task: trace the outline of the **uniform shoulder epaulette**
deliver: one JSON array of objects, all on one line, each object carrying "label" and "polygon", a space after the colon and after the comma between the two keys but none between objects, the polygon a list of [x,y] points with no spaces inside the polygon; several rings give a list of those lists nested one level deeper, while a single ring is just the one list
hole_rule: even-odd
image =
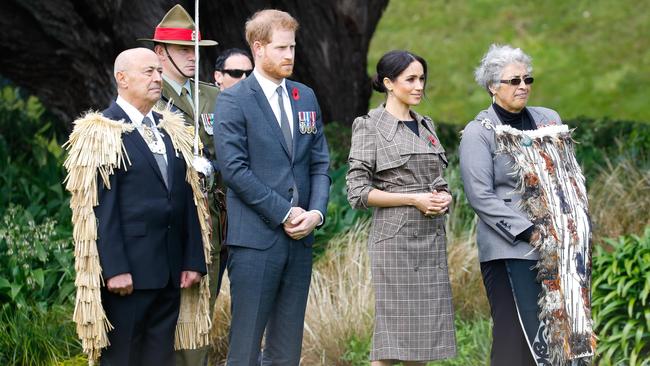
[{"label": "uniform shoulder epaulette", "polygon": [[216,89],[218,89],[218,87],[212,83],[205,82],[203,81],[199,81],[199,85],[201,86],[208,87]]}]

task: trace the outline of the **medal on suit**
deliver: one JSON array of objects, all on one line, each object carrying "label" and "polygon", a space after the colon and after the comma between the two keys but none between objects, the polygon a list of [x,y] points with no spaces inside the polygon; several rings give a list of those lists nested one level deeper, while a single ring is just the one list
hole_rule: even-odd
[{"label": "medal on suit", "polygon": [[310,134],[314,134],[317,132],[316,123],[316,112],[312,111],[301,111],[303,112],[298,112],[300,133],[303,134],[307,133]]},{"label": "medal on suit", "polygon": [[307,124],[306,119],[305,112],[300,112],[299,110],[298,114],[299,122],[299,130],[301,134],[305,134],[307,131]]},{"label": "medal on suit", "polygon": [[213,134],[214,119],[215,119],[214,113],[204,113],[200,115],[201,120],[203,124],[204,129],[208,135],[212,136]]},{"label": "medal on suit", "polygon": [[143,138],[147,144],[152,153],[157,154],[166,154],[166,149],[164,143],[161,139],[156,138],[154,131],[149,126],[142,125],[143,132],[142,134]]}]

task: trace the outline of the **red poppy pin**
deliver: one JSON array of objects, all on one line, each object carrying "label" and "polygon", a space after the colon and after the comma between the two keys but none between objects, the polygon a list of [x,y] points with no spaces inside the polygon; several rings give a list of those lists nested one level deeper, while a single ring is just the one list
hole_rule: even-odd
[{"label": "red poppy pin", "polygon": [[292,90],[292,98],[297,101],[298,99],[299,101],[300,97],[298,89],[295,87],[293,87]]},{"label": "red poppy pin", "polygon": [[435,146],[437,142],[436,141],[435,137],[433,135],[429,135],[428,138],[428,139],[431,144],[431,146]]}]

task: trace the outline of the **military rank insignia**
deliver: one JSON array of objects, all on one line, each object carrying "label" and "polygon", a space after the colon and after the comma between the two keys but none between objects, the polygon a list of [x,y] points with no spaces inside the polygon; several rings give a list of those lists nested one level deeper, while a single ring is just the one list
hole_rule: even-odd
[{"label": "military rank insignia", "polygon": [[301,134],[314,134],[317,132],[316,121],[316,111],[298,111],[299,125],[299,129]]},{"label": "military rank insignia", "polygon": [[211,136],[213,135],[213,130],[214,120],[215,118],[214,113],[204,113],[200,115],[204,128],[207,134]]}]

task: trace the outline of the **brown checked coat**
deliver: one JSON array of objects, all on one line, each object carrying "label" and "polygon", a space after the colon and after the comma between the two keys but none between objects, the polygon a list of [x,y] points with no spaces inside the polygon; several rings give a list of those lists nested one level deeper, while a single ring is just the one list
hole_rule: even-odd
[{"label": "brown checked coat", "polygon": [[[456,353],[453,311],[447,265],[445,225],[445,216],[425,217],[416,207],[402,206],[387,208],[375,208],[368,247],[371,264],[372,281],[376,297],[375,327],[370,360],[382,360],[386,359],[424,361],[453,357]],[[444,149],[435,134],[433,123],[429,118],[412,113],[418,123],[419,137],[380,106],[354,121],[351,150],[348,161],[349,169],[347,176],[348,199],[353,208],[367,208],[368,193],[373,189],[399,193],[421,193],[449,189],[442,175],[447,163]]]}]

